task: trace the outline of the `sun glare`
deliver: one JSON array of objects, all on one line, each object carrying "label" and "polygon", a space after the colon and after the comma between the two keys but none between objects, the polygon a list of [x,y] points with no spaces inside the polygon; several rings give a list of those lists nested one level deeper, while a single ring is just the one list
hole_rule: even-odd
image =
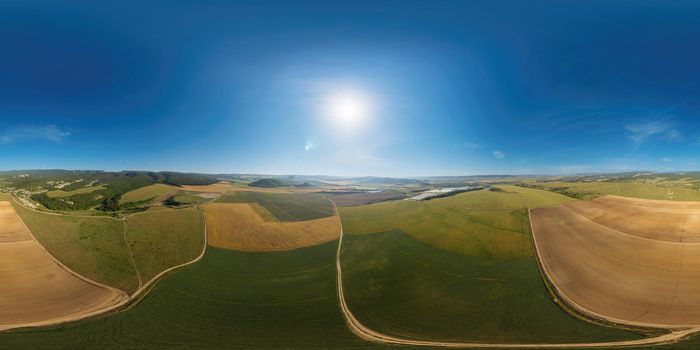
[{"label": "sun glare", "polygon": [[371,114],[371,104],[368,97],[358,92],[343,92],[332,96],[328,99],[326,109],[327,117],[331,119],[335,125],[345,128],[356,128],[364,124]]}]

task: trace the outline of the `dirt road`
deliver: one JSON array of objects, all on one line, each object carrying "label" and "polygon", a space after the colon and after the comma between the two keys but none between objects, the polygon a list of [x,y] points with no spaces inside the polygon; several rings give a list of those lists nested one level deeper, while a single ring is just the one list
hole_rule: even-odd
[{"label": "dirt road", "polygon": [[526,343],[482,343],[460,342],[445,342],[425,340],[411,340],[384,334],[373,330],[362,324],[353,314],[348,305],[344,295],[342,275],[341,253],[343,238],[343,227],[335,203],[332,204],[340,222],[340,230],[338,246],[336,255],[337,285],[338,297],[341,311],[351,331],[359,337],[368,341],[389,344],[432,347],[455,348],[471,348],[478,349],[482,348],[519,349],[557,349],[580,348],[600,348],[644,346],[665,344],[677,342],[687,336],[700,331],[700,328],[693,328],[675,329],[666,334],[655,337],[624,341],[591,343],[552,343],[548,344]]},{"label": "dirt road", "polygon": [[[142,285],[138,290],[131,295],[125,296],[118,302],[99,308],[78,314],[70,315],[63,317],[35,321],[0,325],[0,331],[21,328],[38,327],[61,324],[80,320],[118,310],[125,310],[137,304],[150,291],[152,286],[156,283],[163,277],[172,271],[195,263],[201,260],[205,256],[207,245],[206,213],[202,212],[204,224],[204,235],[202,251],[197,257],[190,261],[167,269],[161,272]],[[52,257],[55,261],[77,277],[90,281],[62,265],[59,261]],[[114,289],[108,286],[105,286],[93,281],[91,282],[104,287]]]}]

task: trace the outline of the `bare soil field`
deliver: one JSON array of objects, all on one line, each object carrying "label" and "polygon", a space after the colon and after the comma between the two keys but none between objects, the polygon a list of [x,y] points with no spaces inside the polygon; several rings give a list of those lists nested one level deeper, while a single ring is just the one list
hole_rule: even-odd
[{"label": "bare soil field", "polygon": [[206,213],[208,241],[210,245],[222,248],[250,251],[264,251],[287,250],[316,245],[338,238],[340,229],[338,217],[334,216],[312,220],[288,222],[266,221],[247,203],[213,203],[203,207]]},{"label": "bare soil field", "polygon": [[224,193],[228,191],[232,186],[231,182],[222,181],[217,183],[209,185],[185,185],[181,186],[182,189],[187,191],[198,192],[220,193]]},{"label": "bare soil field", "polygon": [[573,202],[551,207],[532,209],[530,215],[537,252],[545,272],[562,298],[578,310],[596,317],[619,323],[652,326],[700,325],[700,243],[700,226],[698,222],[700,202],[674,202],[606,196],[594,200]]},{"label": "bare soil field", "polygon": [[622,232],[646,238],[671,242],[700,243],[700,202],[688,202],[649,200],[611,196],[607,196],[583,202],[573,202],[567,205],[573,211],[595,222]]},{"label": "bare soil field", "polygon": [[0,256],[3,260],[0,264],[0,323],[0,330],[18,325],[36,325],[53,323],[63,320],[70,320],[93,314],[119,303],[128,298],[125,293],[95,284],[70,272],[57,262],[52,257],[34,238],[26,228],[10,203],[6,201],[0,201]]}]

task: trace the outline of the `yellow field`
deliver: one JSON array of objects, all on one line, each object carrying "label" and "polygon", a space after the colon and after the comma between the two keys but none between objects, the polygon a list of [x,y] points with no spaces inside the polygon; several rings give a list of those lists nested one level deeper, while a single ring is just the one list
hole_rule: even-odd
[{"label": "yellow field", "polygon": [[227,192],[232,186],[230,182],[222,181],[217,183],[209,185],[204,186],[190,185],[185,185],[181,186],[182,189],[187,191],[198,192],[221,193]]},{"label": "yellow field", "polygon": [[142,201],[151,199],[163,201],[169,196],[176,194],[179,190],[178,187],[164,184],[154,184],[148,186],[142,187],[132,191],[126,193],[120,198],[120,203],[133,202]]},{"label": "yellow field", "polygon": [[98,312],[121,302],[128,296],[124,293],[92,283],[71,273],[53,259],[34,238],[26,228],[10,203],[3,200],[0,204],[0,256],[2,260],[0,267],[0,329],[21,325],[36,325],[75,319]]},{"label": "yellow field", "polygon": [[573,202],[551,207],[532,209],[530,215],[538,254],[545,272],[561,296],[580,311],[616,322],[653,326],[700,325],[700,244],[700,215],[700,202],[675,202],[606,196],[590,201]]},{"label": "yellow field", "polygon": [[217,247],[250,251],[264,251],[287,250],[316,245],[338,238],[340,228],[337,216],[333,216],[315,220],[288,222],[265,221],[248,203],[213,203],[203,207],[206,213],[206,218],[209,244]]}]

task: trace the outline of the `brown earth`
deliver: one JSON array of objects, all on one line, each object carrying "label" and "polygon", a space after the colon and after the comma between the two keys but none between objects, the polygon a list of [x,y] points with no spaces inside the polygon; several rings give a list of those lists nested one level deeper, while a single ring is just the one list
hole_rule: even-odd
[{"label": "brown earth", "polygon": [[337,216],[313,220],[292,222],[266,221],[248,203],[214,203],[203,206],[206,213],[208,240],[210,245],[223,248],[251,251],[264,251],[287,250],[316,245],[338,238],[340,228]]},{"label": "brown earth", "polygon": [[123,302],[128,296],[124,293],[109,287],[99,285],[77,275],[56,261],[34,238],[24,225],[11,204],[5,200],[0,203],[0,278],[0,329],[11,328],[20,325],[28,326],[55,323],[60,321],[77,319],[94,314]]},{"label": "brown earth", "polygon": [[537,252],[545,272],[562,298],[580,311],[615,322],[651,326],[700,325],[700,243],[700,226],[697,219],[700,214],[700,202],[673,202],[606,196],[592,200],[573,202],[551,207],[532,209],[530,215]]},{"label": "brown earth", "polygon": [[581,215],[586,217],[595,222],[622,232],[652,239],[673,242],[700,243],[700,202],[682,202],[649,200],[610,196],[606,196],[588,201],[573,202],[566,205],[570,209]]}]

